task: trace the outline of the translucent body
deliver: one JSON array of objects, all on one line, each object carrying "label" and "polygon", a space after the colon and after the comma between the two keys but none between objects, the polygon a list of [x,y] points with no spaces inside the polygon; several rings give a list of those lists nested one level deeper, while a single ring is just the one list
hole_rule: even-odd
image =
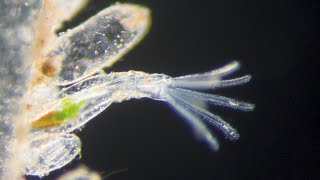
[{"label": "translucent body", "polygon": [[[183,77],[173,78],[163,74],[150,74],[134,71],[96,75],[83,80],[74,84],[69,87],[64,89],[55,96],[62,98],[69,97],[76,103],[83,100],[86,100],[86,105],[80,112],[78,117],[59,125],[41,129],[37,128],[33,129],[33,133],[36,137],[49,134],[55,136],[66,133],[70,133],[82,126],[109,106],[112,102],[119,102],[133,98],[150,98],[156,100],[164,101],[171,105],[175,110],[183,116],[187,123],[189,123],[200,139],[204,141],[214,150],[218,150],[219,146],[218,142],[210,132],[204,122],[206,122],[218,128],[228,138],[234,140],[238,139],[239,135],[236,130],[218,116],[210,113],[204,107],[199,105],[199,102],[208,103],[246,111],[250,111],[255,107],[251,104],[237,101],[229,98],[213,95],[203,93],[188,89],[210,89],[209,85],[204,86],[203,81],[207,82],[214,88],[236,85],[244,83],[249,81],[250,76],[242,76],[244,77],[228,80],[222,80],[223,76],[238,68],[238,63],[234,62],[216,71]],[[32,167],[33,171],[26,171],[30,174],[42,175],[41,171],[50,171],[57,168],[58,166],[53,167],[51,163],[65,165],[65,157],[62,162],[58,161],[45,162],[46,164],[38,166],[45,161],[40,160]],[[65,148],[61,149],[58,153],[47,155],[44,157],[55,159],[59,156],[68,154],[68,159],[72,160],[77,155],[74,151],[74,144],[71,143],[70,147],[66,145]],[[45,147],[41,153],[46,153]],[[52,146],[52,148],[58,147],[62,146]],[[64,141],[63,137],[60,141]],[[78,142],[77,138],[74,142]],[[62,143],[58,140],[57,143]]]},{"label": "translucent body", "polygon": [[[30,78],[26,80],[26,92],[21,103],[25,133],[23,138],[26,161],[21,165],[24,173],[30,175],[42,176],[67,164],[81,152],[81,140],[71,132],[81,127],[109,106],[112,102],[120,102],[133,98],[148,98],[166,102],[178,112],[192,128],[201,140],[205,141],[211,149],[218,150],[219,144],[206,126],[206,122],[216,127],[229,139],[237,139],[239,135],[234,128],[217,116],[207,111],[205,103],[228,107],[245,111],[253,110],[253,105],[228,98],[204,93],[198,91],[231,86],[246,83],[251,79],[249,75],[238,78],[227,80],[222,79],[239,68],[239,62],[233,62],[219,69],[200,74],[196,74],[173,78],[163,74],[150,74],[138,71],[118,72],[106,74],[101,69],[110,66],[141,40],[148,30],[150,23],[150,14],[147,8],[131,4],[116,4],[102,11],[77,27],[64,33],[58,37],[53,33],[60,25],[61,21],[70,18],[74,12],[81,7],[79,1],[70,1],[66,4],[72,8],[67,9],[63,1],[48,0],[42,2],[41,10],[36,23],[29,25],[35,28],[30,58],[32,60],[29,74]],[[67,12],[61,17],[61,12]]]}]

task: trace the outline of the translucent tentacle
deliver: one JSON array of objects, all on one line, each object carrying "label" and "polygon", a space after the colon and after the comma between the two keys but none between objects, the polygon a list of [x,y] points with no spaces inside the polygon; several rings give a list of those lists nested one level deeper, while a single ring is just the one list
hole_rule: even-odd
[{"label": "translucent tentacle", "polygon": [[[221,87],[221,83],[222,83],[221,79],[225,76],[226,76],[236,71],[240,66],[239,62],[235,61],[234,61],[218,69],[203,73],[189,75],[173,78],[173,82],[172,82],[171,86],[190,89],[211,89],[219,87]],[[245,82],[243,79],[239,79],[239,81],[236,81],[236,79],[233,80],[238,83],[240,81],[244,83]],[[249,77],[247,77],[243,78],[245,79]],[[250,78],[246,80],[251,79]]]},{"label": "translucent tentacle", "polygon": [[224,133],[224,134],[228,139],[235,140],[239,138],[239,135],[235,129],[231,127],[231,125],[222,120],[219,116],[213,114],[204,109],[200,106],[197,106],[197,104],[193,104],[186,96],[181,96],[180,94],[169,89],[168,91],[169,91],[170,96],[175,98],[176,99],[182,104],[183,104],[186,109],[194,114],[194,116],[198,116],[200,120],[202,119],[207,121],[208,122],[213,125]]},{"label": "translucent tentacle", "polygon": [[215,95],[199,92],[191,90],[184,89],[180,88],[172,88],[169,90],[174,92],[172,93],[178,94],[191,98],[193,98],[207,102],[214,105],[222,106],[240,110],[245,111],[251,111],[253,110],[255,106],[253,104],[244,102],[238,101],[234,99],[217,95]]},{"label": "translucent tentacle", "polygon": [[223,87],[237,86],[238,85],[244,84],[250,81],[251,80],[251,76],[250,75],[246,75],[244,76],[232,79],[225,80],[221,80],[218,87],[220,88]]},{"label": "translucent tentacle", "polygon": [[203,139],[209,146],[212,150],[217,151],[219,148],[219,144],[217,140],[210,132],[207,128],[206,126],[201,120],[195,113],[189,111],[188,106],[186,106],[182,103],[176,99],[170,96],[168,96],[167,99],[167,101],[173,108],[175,110],[182,116],[184,117],[187,122],[194,130],[197,135],[199,135],[199,138]]},{"label": "translucent tentacle", "polygon": [[213,77],[218,77],[216,76],[222,77],[230,74],[234,72],[239,69],[240,65],[239,62],[235,61],[233,61],[222,67],[218,69],[213,70],[208,72],[203,73],[199,73],[190,75],[181,76],[173,78],[175,81],[180,80],[207,80],[212,78]]},{"label": "translucent tentacle", "polygon": [[255,106],[249,103],[243,102],[230,98],[196,91],[196,90],[211,89],[240,85],[246,83],[252,78],[249,74],[238,78],[223,80],[224,77],[239,69],[239,62],[233,62],[223,67],[206,73],[189,75],[180,77],[172,78],[166,89],[167,96],[166,100],[178,113],[182,115],[185,119],[202,139],[206,141],[210,148],[214,150],[218,150],[218,145],[217,141],[210,133],[203,121],[207,122],[220,130],[225,136],[227,138],[231,140],[237,140],[239,136],[238,132],[233,127],[218,116],[209,112],[207,104],[210,104],[227,107],[234,109],[245,111],[252,111]]}]

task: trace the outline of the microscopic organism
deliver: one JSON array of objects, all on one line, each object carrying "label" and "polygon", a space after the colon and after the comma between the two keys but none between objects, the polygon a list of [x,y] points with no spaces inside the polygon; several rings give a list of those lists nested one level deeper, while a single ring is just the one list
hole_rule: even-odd
[{"label": "microscopic organism", "polygon": [[[28,44],[30,54],[27,59],[30,64],[25,93],[22,97],[20,114],[23,114],[20,125],[14,126],[16,137],[22,137],[20,148],[24,148],[27,159],[22,162],[22,173],[29,175],[43,176],[54,170],[61,168],[74,159],[81,151],[81,141],[73,132],[83,126],[113,103],[133,99],[148,98],[168,103],[188,123],[200,140],[204,141],[212,150],[218,150],[219,146],[217,139],[213,136],[206,124],[212,125],[218,129],[229,139],[238,139],[239,135],[236,130],[218,116],[209,112],[204,104],[210,104],[227,107],[244,111],[250,111],[254,109],[254,105],[229,98],[201,92],[205,90],[234,86],[248,82],[252,76],[248,75],[232,79],[225,79],[225,76],[229,75],[239,68],[239,63],[235,61],[217,69],[206,72],[177,77],[173,77],[163,74],[149,74],[141,71],[115,72],[107,74],[102,69],[110,67],[141,40],[149,30],[151,20],[149,8],[138,5],[117,3],[103,10],[80,25],[56,36],[55,32],[64,20],[70,19],[75,12],[82,7],[82,1],[45,0],[40,3],[34,0],[29,4],[24,4],[20,9],[27,9],[33,5],[28,11],[37,15],[31,16],[37,20],[30,22],[31,29],[24,29],[24,33],[32,32],[32,42]],[[11,147],[17,144],[11,143]]]}]

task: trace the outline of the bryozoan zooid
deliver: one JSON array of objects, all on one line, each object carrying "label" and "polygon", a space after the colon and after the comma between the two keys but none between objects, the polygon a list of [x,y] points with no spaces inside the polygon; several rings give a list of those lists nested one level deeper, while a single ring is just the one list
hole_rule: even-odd
[{"label": "bryozoan zooid", "polygon": [[[55,32],[61,25],[63,21],[70,19],[75,12],[82,8],[85,1],[73,0],[66,1],[60,0],[30,0],[24,3],[3,1],[1,8],[15,9],[6,15],[2,14],[1,25],[2,30],[17,32],[23,35],[29,35],[24,44],[15,44],[15,46],[26,46],[15,51],[25,54],[21,58],[25,58],[27,64],[24,91],[20,104],[21,109],[17,112],[19,119],[12,127],[16,137],[20,139],[19,143],[12,138],[13,143],[8,142],[6,150],[9,154],[20,153],[25,155],[23,160],[19,161],[22,168],[21,172],[28,175],[43,176],[54,170],[61,168],[74,159],[81,152],[81,140],[71,132],[84,126],[84,125],[114,102],[120,102],[134,98],[149,98],[168,103],[174,110],[180,114],[202,141],[206,142],[211,149],[218,150],[219,145],[216,139],[209,131],[207,124],[215,126],[229,139],[237,139],[239,135],[236,130],[218,116],[209,112],[203,104],[211,104],[246,111],[253,111],[254,105],[225,97],[204,93],[199,91],[239,85],[247,82],[252,78],[248,75],[232,79],[223,79],[239,68],[239,62],[232,62],[220,68],[203,73],[188,75],[174,78],[163,74],[150,74],[138,71],[104,73],[103,69],[111,66],[144,37],[150,26],[150,13],[148,8],[139,5],[117,3],[103,10],[80,25],[56,36]],[[2,163],[1,172],[7,171],[6,166],[12,165],[12,161],[1,153]],[[10,50],[10,38],[2,33],[1,40],[2,46]],[[14,28],[10,28],[10,24],[15,23]],[[16,39],[24,39],[17,35]],[[13,21],[7,21],[8,17]]]}]

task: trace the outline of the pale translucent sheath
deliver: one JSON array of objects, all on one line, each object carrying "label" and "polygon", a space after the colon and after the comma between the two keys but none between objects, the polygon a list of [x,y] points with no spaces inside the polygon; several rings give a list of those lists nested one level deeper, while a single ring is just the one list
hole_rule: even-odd
[{"label": "pale translucent sheath", "polygon": [[[78,10],[82,7],[85,1],[69,0],[45,0],[45,1],[23,4],[14,4],[3,3],[7,8],[20,7],[1,15],[1,30],[8,34],[1,33],[1,63],[4,63],[1,70],[1,99],[0,110],[2,114],[1,123],[0,150],[1,170],[11,173],[16,172],[15,178],[22,173],[29,175],[43,176],[54,170],[61,168],[73,160],[81,151],[81,140],[71,132],[79,129],[113,103],[131,99],[149,98],[168,103],[192,128],[199,139],[205,142],[212,150],[218,150],[219,145],[216,139],[211,133],[207,125],[212,125],[222,132],[226,138],[233,140],[238,139],[239,135],[236,130],[218,116],[211,113],[207,110],[207,104],[227,107],[244,111],[252,111],[255,105],[220,96],[208,94],[200,91],[239,85],[247,82],[252,78],[248,75],[242,77],[226,80],[225,77],[239,68],[239,62],[232,62],[220,68],[205,73],[195,74],[173,78],[163,74],[152,74],[136,71],[105,73],[102,68],[109,67],[133,47],[144,37],[150,25],[150,12],[146,7],[130,4],[116,4],[107,8],[78,26],[58,35],[54,34],[63,21],[69,19]],[[21,15],[21,19],[28,18],[24,22],[16,20],[10,21],[11,15],[14,11],[23,12],[23,7],[27,7],[26,14]],[[12,35],[12,33],[19,34],[18,29],[25,24],[23,39]],[[34,21],[28,21],[29,15]],[[27,68],[18,68],[22,64]],[[1,177],[10,177],[6,173]],[[13,158],[8,158],[10,154]],[[10,167],[8,171],[6,166]]]}]

